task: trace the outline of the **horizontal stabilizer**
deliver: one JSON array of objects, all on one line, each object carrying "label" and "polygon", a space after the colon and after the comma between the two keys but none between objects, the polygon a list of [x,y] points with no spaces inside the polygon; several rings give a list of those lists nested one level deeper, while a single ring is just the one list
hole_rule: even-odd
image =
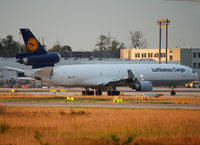
[{"label": "horizontal stabilizer", "polygon": [[23,72],[24,74],[25,71],[21,69],[9,67],[4,67],[4,69],[17,71],[19,72]]},{"label": "horizontal stabilizer", "polygon": [[12,78],[16,80],[36,80],[34,78],[28,77],[17,77],[13,76]]},{"label": "horizontal stabilizer", "polygon": [[53,74],[53,68],[49,67],[45,67],[39,70],[34,73],[34,76],[41,77],[51,78]]}]

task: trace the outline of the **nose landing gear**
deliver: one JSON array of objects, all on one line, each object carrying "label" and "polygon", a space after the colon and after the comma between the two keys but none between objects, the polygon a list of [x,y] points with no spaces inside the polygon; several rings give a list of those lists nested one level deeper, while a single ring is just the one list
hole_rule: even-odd
[{"label": "nose landing gear", "polygon": [[176,95],[176,93],[173,86],[172,88],[171,86],[172,91],[171,89],[171,95]]}]

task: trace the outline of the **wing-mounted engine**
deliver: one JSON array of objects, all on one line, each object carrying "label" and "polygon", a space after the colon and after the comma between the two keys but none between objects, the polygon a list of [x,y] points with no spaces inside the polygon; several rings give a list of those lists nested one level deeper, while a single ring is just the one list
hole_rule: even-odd
[{"label": "wing-mounted engine", "polygon": [[153,87],[153,83],[152,85],[151,81],[139,81],[135,82],[129,87],[136,90],[137,91],[152,91]]},{"label": "wing-mounted engine", "polygon": [[37,55],[32,55],[30,54],[29,56],[29,53],[17,54],[17,62],[22,63],[20,64],[30,65],[34,68],[40,68],[48,66],[54,66],[54,64],[59,62],[61,58],[60,54],[55,52],[49,52],[49,53]]},{"label": "wing-mounted engine", "polygon": [[134,75],[131,70],[127,70],[128,74],[128,77],[130,81],[131,79],[131,83],[130,88],[135,89],[137,91],[152,91],[153,85],[151,82],[152,81],[138,81],[138,80]]}]

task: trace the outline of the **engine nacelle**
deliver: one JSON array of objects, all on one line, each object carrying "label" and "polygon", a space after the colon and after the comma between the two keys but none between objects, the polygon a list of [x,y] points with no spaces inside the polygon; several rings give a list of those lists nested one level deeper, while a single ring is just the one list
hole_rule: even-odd
[{"label": "engine nacelle", "polygon": [[136,90],[137,91],[147,91],[145,92],[149,91],[152,91],[153,87],[153,83],[152,85],[151,81],[141,81],[136,83],[134,83],[131,87],[130,85],[131,88]]},{"label": "engine nacelle", "polygon": [[39,68],[47,66],[54,66],[54,64],[59,62],[61,58],[60,54],[55,52],[49,52],[49,53],[38,55],[32,55],[22,59],[17,60],[17,62],[27,65],[30,65],[34,67],[32,68]]}]

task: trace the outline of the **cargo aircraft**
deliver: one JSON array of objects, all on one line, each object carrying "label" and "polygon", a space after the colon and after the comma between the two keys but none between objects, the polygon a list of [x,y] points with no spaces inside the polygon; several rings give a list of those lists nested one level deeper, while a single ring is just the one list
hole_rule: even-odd
[{"label": "cargo aircraft", "polygon": [[185,84],[198,79],[198,74],[189,67],[183,65],[175,64],[90,64],[72,65],[54,66],[54,64],[59,62],[61,58],[60,54],[56,52],[47,52],[44,48],[32,33],[29,29],[22,28],[20,29],[27,51],[26,53],[21,53],[16,55],[17,62],[23,64],[32,66],[32,70],[25,70],[25,75],[32,78],[52,84],[68,87],[70,88],[75,87],[82,87],[86,90],[82,91],[82,95],[102,95],[102,91],[107,91],[107,95],[118,95],[121,93],[115,89],[118,87],[129,87],[138,91],[152,91],[153,86],[167,86],[172,87],[171,95],[175,95],[176,93],[173,88],[174,86],[181,85]]}]

